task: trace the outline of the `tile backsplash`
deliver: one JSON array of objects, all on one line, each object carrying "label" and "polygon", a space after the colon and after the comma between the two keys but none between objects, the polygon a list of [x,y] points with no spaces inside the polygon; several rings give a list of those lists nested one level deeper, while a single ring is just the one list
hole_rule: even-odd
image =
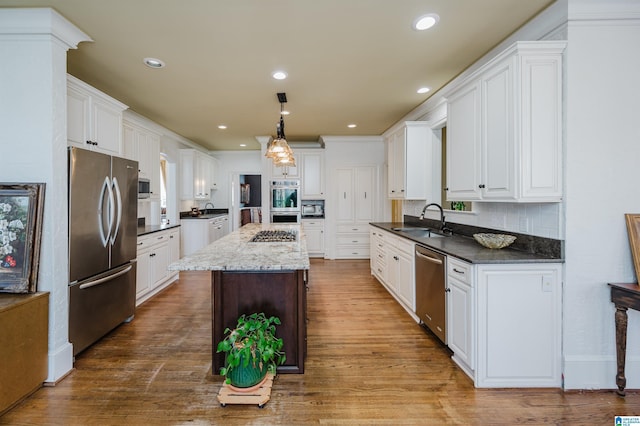
[{"label": "tile backsplash", "polygon": [[[548,238],[563,239],[564,231],[561,227],[561,216],[563,212],[562,203],[491,203],[473,202],[471,212],[459,212],[445,209],[446,222],[450,222],[502,230]],[[415,216],[419,216],[426,202],[412,200],[403,202],[403,214]],[[430,209],[425,216],[434,219],[439,219],[439,211]]]}]

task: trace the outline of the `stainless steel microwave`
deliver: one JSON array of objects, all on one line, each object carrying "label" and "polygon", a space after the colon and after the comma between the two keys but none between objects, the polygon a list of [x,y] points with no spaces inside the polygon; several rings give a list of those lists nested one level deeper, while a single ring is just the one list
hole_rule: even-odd
[{"label": "stainless steel microwave", "polygon": [[141,199],[150,198],[151,191],[150,190],[150,180],[146,178],[139,178],[138,181],[138,199]]}]

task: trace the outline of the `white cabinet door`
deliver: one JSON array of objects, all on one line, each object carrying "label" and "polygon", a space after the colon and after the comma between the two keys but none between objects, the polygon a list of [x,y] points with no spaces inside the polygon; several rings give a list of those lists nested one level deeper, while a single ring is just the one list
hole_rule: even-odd
[{"label": "white cabinet door", "polygon": [[90,138],[89,134],[90,112],[90,95],[85,91],[68,86],[67,95],[67,136],[68,144],[87,149],[91,146],[86,144]]},{"label": "white cabinet door", "polygon": [[122,120],[123,112],[127,106],[72,76],[67,75],[67,136],[68,144],[82,148],[119,156],[123,156],[122,139],[123,135]]},{"label": "white cabinet door", "polygon": [[448,104],[447,131],[447,197],[449,201],[482,200],[486,201],[553,202],[562,201],[562,55],[567,42],[549,41],[534,42],[517,42],[468,78],[470,80],[446,95]]},{"label": "white cabinet door", "polygon": [[515,156],[513,104],[513,69],[514,59],[512,58],[497,65],[484,75],[481,80],[482,88],[482,122],[481,151],[482,155],[480,167],[482,171],[481,186],[482,198],[487,200],[494,199],[508,200],[515,199],[515,164],[518,160]]},{"label": "white cabinet door", "polygon": [[353,183],[354,169],[349,168],[347,169],[336,169],[337,177],[337,222],[353,222],[355,219],[354,207],[355,209],[353,189],[354,181]]},{"label": "white cabinet door", "polygon": [[356,222],[370,222],[374,220],[375,180],[375,169],[372,167],[358,167],[355,169],[354,184],[354,200],[355,216],[354,218]]},{"label": "white cabinet door", "polygon": [[454,353],[453,359],[464,369],[466,373],[473,377],[472,372],[474,368],[473,357],[473,309],[472,286],[454,276],[449,275],[447,284],[449,291],[447,297],[447,343],[449,347]]},{"label": "white cabinet door", "polygon": [[214,159],[206,154],[192,149],[180,149],[180,181],[181,193],[180,195],[182,200],[206,200],[211,198],[211,190],[213,185],[212,177],[215,171]]},{"label": "white cabinet door", "polygon": [[478,346],[477,350],[476,387],[560,387],[562,383],[561,336],[562,323],[561,312],[562,287],[561,282],[561,264],[508,264],[506,265],[478,265],[477,270],[477,318]]},{"label": "white cabinet door", "polygon": [[324,160],[324,154],[321,152],[305,152],[300,154],[301,168],[302,172],[301,183],[302,199],[309,199],[324,198],[324,178],[323,174]]},{"label": "white cabinet door", "polygon": [[397,261],[398,265],[397,276],[397,295],[411,311],[415,311],[415,283],[414,258],[403,252],[399,251],[397,253],[398,260]]},{"label": "white cabinet door", "polygon": [[446,174],[447,178],[446,187],[448,201],[460,200],[465,201],[481,199],[480,183],[481,175],[480,163],[481,149],[481,135],[480,131],[481,115],[480,86],[478,82],[474,82],[463,87],[448,98],[447,129],[447,154],[446,158],[447,166]]},{"label": "white cabinet door", "polygon": [[287,166],[279,167],[272,163],[272,178],[300,178],[300,159],[298,154],[294,151],[295,166]]},{"label": "white cabinet door", "polygon": [[166,241],[152,248],[150,256],[151,260],[152,288],[160,284],[168,275],[167,267],[169,263],[169,249],[168,242]]},{"label": "white cabinet door", "polygon": [[305,236],[306,236],[307,248],[308,254],[317,256],[324,254],[324,220],[308,219],[303,219],[301,222],[303,227]]},{"label": "white cabinet door", "polygon": [[180,259],[180,232],[177,228],[176,230],[172,230],[169,234],[169,263],[173,263]]},{"label": "white cabinet door", "polygon": [[137,261],[136,284],[136,298],[139,298],[148,292],[151,288],[151,259],[150,255],[151,253],[149,249],[145,249],[143,250],[139,250],[137,254]]},{"label": "white cabinet door", "polygon": [[91,105],[91,128],[90,139],[96,143],[96,150],[112,155],[121,155],[122,151],[122,109],[98,98],[93,98]]}]

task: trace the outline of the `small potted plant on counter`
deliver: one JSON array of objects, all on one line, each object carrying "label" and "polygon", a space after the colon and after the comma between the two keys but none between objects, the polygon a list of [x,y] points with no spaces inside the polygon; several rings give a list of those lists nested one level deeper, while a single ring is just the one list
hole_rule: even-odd
[{"label": "small potted plant on counter", "polygon": [[275,336],[276,326],[281,324],[279,318],[274,316],[268,317],[263,313],[255,313],[248,315],[243,314],[238,320],[235,329],[226,328],[225,333],[226,337],[217,345],[217,353],[225,352],[225,366],[221,369],[220,374],[225,376],[227,384],[239,389],[255,388],[264,382],[268,372],[275,373],[276,366],[283,364],[286,360],[286,355],[282,352],[283,340]]}]

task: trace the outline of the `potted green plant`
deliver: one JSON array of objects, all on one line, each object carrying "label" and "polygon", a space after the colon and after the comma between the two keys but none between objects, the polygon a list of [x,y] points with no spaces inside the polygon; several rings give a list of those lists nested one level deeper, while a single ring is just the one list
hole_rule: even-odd
[{"label": "potted green plant", "polygon": [[268,317],[263,313],[255,313],[248,315],[244,314],[238,318],[235,329],[226,328],[225,337],[217,346],[217,353],[225,352],[225,366],[221,369],[220,374],[226,376],[226,383],[238,388],[249,388],[261,383],[269,372],[275,373],[276,366],[283,364],[287,358],[282,350],[283,340],[275,336],[276,326],[281,324],[280,319],[274,316]]}]

